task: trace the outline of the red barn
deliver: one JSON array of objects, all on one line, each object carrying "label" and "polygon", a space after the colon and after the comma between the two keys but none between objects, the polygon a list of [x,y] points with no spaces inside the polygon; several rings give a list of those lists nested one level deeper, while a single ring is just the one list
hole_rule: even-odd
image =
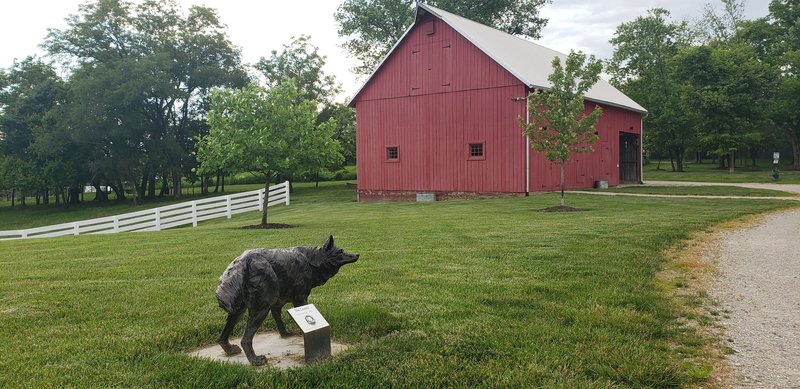
[{"label": "red barn", "polygon": [[[418,4],[414,23],[352,99],[350,105],[356,109],[357,126],[358,200],[385,199],[413,199],[417,193],[434,193],[441,197],[493,194],[522,194],[560,189],[559,166],[546,160],[543,154],[530,149],[517,118],[527,116],[525,98],[534,88],[547,89],[550,85],[547,77],[552,71],[551,62],[554,56],[567,57],[560,53],[425,4]],[[604,111],[597,126],[599,139],[592,153],[574,155],[567,166],[566,188],[590,188],[598,181],[607,181],[610,186],[641,181],[641,141],[643,108],[604,80],[600,80],[586,95],[587,111],[598,104]]]}]

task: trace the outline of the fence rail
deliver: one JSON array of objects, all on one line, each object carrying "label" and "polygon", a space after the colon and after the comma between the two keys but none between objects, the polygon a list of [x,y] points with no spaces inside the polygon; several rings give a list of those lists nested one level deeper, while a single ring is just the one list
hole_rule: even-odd
[{"label": "fence rail", "polygon": [[[41,227],[8,231],[0,231],[0,240],[56,237],[61,236],[87,234],[101,234],[126,232],[159,231],[165,229],[191,224],[195,228],[198,222],[211,219],[225,217],[230,218],[236,214],[258,210],[262,212],[265,189],[186,202],[140,211],[105,217]],[[269,202],[267,206],[282,204],[290,205],[289,181],[269,187]]]}]

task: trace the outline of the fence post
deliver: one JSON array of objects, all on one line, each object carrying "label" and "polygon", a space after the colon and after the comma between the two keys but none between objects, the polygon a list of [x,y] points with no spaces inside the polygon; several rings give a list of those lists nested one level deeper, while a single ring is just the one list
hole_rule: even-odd
[{"label": "fence post", "polygon": [[73,223],[73,228],[74,230],[73,235],[77,236],[78,234],[79,236],[79,225],[76,221],[76,223]]},{"label": "fence post", "polygon": [[191,203],[192,207],[192,223],[193,227],[197,227],[197,205],[195,201],[194,201]]},{"label": "fence post", "polygon": [[161,230],[160,225],[160,211],[157,207],[155,210],[155,227],[156,231],[160,231]]},{"label": "fence post", "polygon": [[262,189],[260,190],[259,190],[257,194],[258,196],[258,201],[259,211],[262,212],[263,212],[264,206],[263,205],[265,191]]},{"label": "fence post", "polygon": [[116,233],[119,231],[119,218],[118,216],[114,216],[113,219],[113,232]]},{"label": "fence post", "polygon": [[285,194],[285,205],[290,205],[290,185],[288,180],[284,182]]},{"label": "fence post", "polygon": [[230,219],[231,219],[232,215],[231,204],[231,198],[229,194],[227,197],[226,195],[226,210],[227,218]]},{"label": "fence post", "polygon": [[28,238],[28,234],[26,230],[22,230],[20,231],[21,233],[21,238],[24,239]]}]

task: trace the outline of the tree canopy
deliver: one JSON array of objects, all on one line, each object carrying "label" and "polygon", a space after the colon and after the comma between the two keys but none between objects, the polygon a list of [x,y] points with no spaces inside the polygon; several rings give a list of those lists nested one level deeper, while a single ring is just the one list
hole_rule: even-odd
[{"label": "tree canopy", "polygon": [[[211,108],[208,115],[209,133],[200,138],[197,150],[200,173],[206,173],[224,169],[235,172],[250,172],[260,175],[264,180],[266,189],[277,174],[326,163],[330,163],[341,158],[339,143],[333,139],[335,120],[330,120],[317,124],[317,102],[305,98],[303,92],[289,79],[269,89],[254,85],[237,90],[218,90],[212,93]],[[261,225],[267,226],[268,191],[264,201]]]},{"label": "tree canopy", "polygon": [[608,64],[608,71],[612,77],[612,83],[625,91],[627,95],[648,109],[649,113],[644,119],[647,131],[643,144],[647,149],[658,153],[670,155],[676,163],[675,170],[683,172],[684,158],[687,151],[695,142],[694,130],[688,123],[686,116],[680,106],[680,98],[684,91],[680,88],[676,73],[678,64],[674,59],[678,51],[689,46],[690,38],[687,23],[671,22],[669,10],[656,8],[630,22],[624,23],[617,27],[615,35],[610,42],[614,48],[614,53]]},{"label": "tree canopy", "polygon": [[[334,15],[339,27],[339,35],[348,39],[344,46],[351,56],[361,63],[354,68],[355,73],[370,74],[414,21],[414,0],[345,0]],[[451,0],[430,0],[424,2],[478,22],[520,36],[537,39],[547,20],[540,16],[539,11],[549,0],[500,0],[479,2]]]},{"label": "tree canopy", "polygon": [[[44,46],[50,54],[62,59],[73,71],[69,80],[69,87],[72,98],[67,114],[74,122],[61,124],[71,128],[75,139],[92,139],[95,145],[90,158],[93,176],[107,183],[120,186],[125,182],[131,183],[139,196],[155,196],[156,175],[163,177],[162,191],[169,187],[166,177],[170,177],[175,196],[180,197],[181,179],[193,162],[194,138],[206,131],[204,119],[209,93],[213,88],[242,86],[249,81],[241,65],[238,51],[229,40],[216,12],[210,8],[193,6],[184,14],[173,0],[136,3],[120,0],[98,0],[81,5],[79,13],[68,18],[68,27],[63,30],[50,30]],[[117,195],[125,197],[121,187]]]}]

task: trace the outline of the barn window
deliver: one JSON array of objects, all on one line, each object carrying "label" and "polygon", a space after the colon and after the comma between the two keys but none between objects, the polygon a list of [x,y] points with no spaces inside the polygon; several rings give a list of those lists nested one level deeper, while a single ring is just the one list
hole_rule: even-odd
[{"label": "barn window", "polygon": [[386,157],[387,161],[398,161],[399,159],[399,151],[398,146],[388,146],[390,147],[386,147]]},{"label": "barn window", "polygon": [[485,158],[484,151],[484,143],[468,143],[469,160],[482,160]]}]

